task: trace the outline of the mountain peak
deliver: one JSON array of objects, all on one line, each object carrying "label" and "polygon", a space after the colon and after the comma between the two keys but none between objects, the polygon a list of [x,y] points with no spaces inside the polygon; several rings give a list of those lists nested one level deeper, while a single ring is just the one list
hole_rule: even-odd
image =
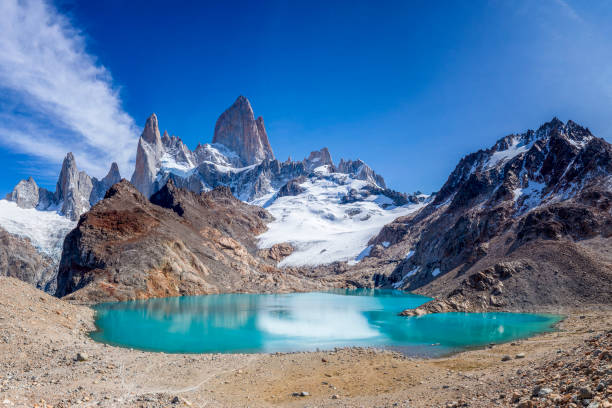
[{"label": "mountain peak", "polygon": [[216,123],[214,132],[213,143],[218,143],[223,145],[238,154],[245,165],[249,165],[261,162],[261,161],[275,158],[268,139],[263,120],[261,116],[255,119],[251,105],[247,98],[243,96],[239,96],[236,100],[226,111],[221,114]]},{"label": "mountain peak", "polygon": [[65,157],[64,160],[63,164],[66,164],[71,165],[75,163],[75,158],[72,152],[68,152]]},{"label": "mountain peak", "polygon": [[333,162],[331,156],[327,147],[325,147],[317,151],[312,151],[308,157],[305,161],[308,169],[311,170],[320,166],[329,165],[333,166]]},{"label": "mountain peak", "polygon": [[102,181],[105,185],[109,187],[115,184],[121,180],[121,178],[118,166],[116,162],[113,162],[107,174],[102,180]]},{"label": "mountain peak", "polygon": [[151,143],[157,143],[161,141],[159,127],[158,123],[158,119],[155,113],[153,113],[147,118],[143,132],[141,136],[146,142]]}]

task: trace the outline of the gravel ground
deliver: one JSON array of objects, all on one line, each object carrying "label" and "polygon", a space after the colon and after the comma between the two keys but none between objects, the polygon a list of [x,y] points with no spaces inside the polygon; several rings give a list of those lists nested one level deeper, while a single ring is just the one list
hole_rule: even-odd
[{"label": "gravel ground", "polygon": [[0,277],[0,407],[240,407],[288,406],[293,407],[443,407],[461,406],[480,407],[509,406],[534,407],[546,406],[612,407],[611,356],[612,348],[612,314],[610,309],[570,311],[558,331],[515,342],[459,353],[445,358],[415,359],[394,352],[359,348],[349,348],[326,352],[275,354],[210,354],[196,355],[153,353],[108,346],[94,342],[87,335],[93,327],[93,311],[52,297],[16,279]]}]

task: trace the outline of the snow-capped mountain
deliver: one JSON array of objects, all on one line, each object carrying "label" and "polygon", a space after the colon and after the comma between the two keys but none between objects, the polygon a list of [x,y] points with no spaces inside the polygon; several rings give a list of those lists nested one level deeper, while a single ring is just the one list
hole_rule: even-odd
[{"label": "snow-capped mountain", "polygon": [[6,196],[6,200],[15,202],[18,207],[25,209],[33,208],[43,211],[56,211],[61,215],[75,221],[94,204],[103,198],[106,191],[114,184],[121,180],[121,178],[117,164],[113,163],[107,175],[101,180],[89,176],[86,172],[78,170],[73,153],[68,153],[63,161],[62,168],[56,186],[56,192],[51,192],[44,188],[39,187],[32,177],[20,181],[11,192]]},{"label": "snow-capped mountain", "polygon": [[[161,137],[157,117],[154,113],[148,118],[138,144],[135,170],[131,182],[147,197],[159,190],[171,177],[177,186],[187,188],[195,192],[208,191],[219,185],[229,186],[236,197],[248,202],[261,201],[262,197],[270,197],[292,179],[307,175],[318,166],[333,165],[330,153],[326,148],[311,153],[308,158],[301,161],[288,160],[283,162],[275,159],[267,136],[262,117],[255,119],[251,105],[245,97],[241,96],[217,120],[212,144],[199,144],[193,152],[176,136],[169,137],[167,131]],[[379,187],[385,188],[385,180],[362,161],[342,161],[334,168],[334,172],[350,174],[359,179],[365,180]]]},{"label": "snow-capped mountain", "polygon": [[523,302],[534,304],[554,303],[557,296],[572,296],[585,302],[597,294],[583,289],[592,284],[610,288],[612,265],[606,252],[612,232],[612,145],[571,121],[564,123],[555,118],[537,130],[506,136],[490,148],[470,154],[462,159],[432,202],[414,215],[400,218],[383,228],[373,243],[389,242],[387,252],[396,258],[405,256],[388,280],[393,287],[424,291],[431,295],[448,297],[441,310],[474,310],[513,305]]},{"label": "snow-capped mountain", "polygon": [[299,178],[287,184],[265,207],[276,219],[268,225],[268,230],[259,236],[259,245],[264,248],[287,242],[294,248],[293,253],[279,263],[279,266],[301,266],[326,264],[338,261],[346,261],[353,263],[361,259],[367,250],[369,239],[378,233],[382,226],[401,216],[412,213],[423,206],[423,202],[396,201],[370,181],[359,179],[355,175],[332,171],[334,166],[326,165],[315,168],[308,177]]},{"label": "snow-capped mountain", "polygon": [[[263,206],[276,217],[276,221],[269,226],[270,230],[261,237],[260,245],[265,248],[277,243],[288,242],[294,246],[294,252],[286,259],[282,261],[282,265],[310,265],[353,260],[367,247],[367,241],[393,218],[412,213],[424,199],[399,193],[386,189],[385,180],[361,160],[342,160],[335,166],[327,147],[312,153],[302,161],[287,160],[282,162],[274,158],[262,117],[255,119],[251,104],[241,95],[217,120],[212,144],[199,144],[193,152],[176,136],[169,137],[167,131],[161,137],[157,117],[154,113],[148,118],[138,145],[136,165],[131,181],[146,197],[158,191],[171,179],[175,185],[198,193],[211,190],[218,186],[228,186],[236,197],[248,203]],[[344,243],[335,242],[341,235]]]}]

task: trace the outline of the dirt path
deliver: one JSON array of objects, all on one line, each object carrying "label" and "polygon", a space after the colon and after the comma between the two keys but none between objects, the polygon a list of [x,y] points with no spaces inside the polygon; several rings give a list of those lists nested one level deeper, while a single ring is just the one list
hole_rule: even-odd
[{"label": "dirt path", "polygon": [[[390,407],[437,407],[462,401],[474,407],[514,406],[515,392],[520,392],[519,400],[529,397],[546,368],[546,378],[552,378],[558,362],[575,362],[587,353],[585,340],[602,335],[612,328],[612,314],[609,310],[572,312],[560,325],[560,330],[515,343],[461,353],[446,358],[426,359],[410,359],[398,353],[355,348],[326,352],[275,354],[217,354],[195,355],[152,353],[107,346],[92,341],[86,333],[93,328],[93,313],[91,309],[63,302],[14,279],[0,277],[0,407],[26,406],[139,407],[185,406],[202,407]],[[609,381],[611,370],[610,363],[604,359],[597,378],[592,381]],[[600,408],[612,394],[605,389],[600,394]],[[534,398],[534,406],[546,406],[548,400]],[[76,361],[77,353],[85,354],[85,361]],[[602,342],[593,347],[606,348],[608,343]],[[561,374],[566,368],[562,364],[557,371]],[[509,361],[501,361],[505,355],[511,356]],[[294,396],[304,391],[308,396]],[[524,352],[525,358],[514,358]]]}]

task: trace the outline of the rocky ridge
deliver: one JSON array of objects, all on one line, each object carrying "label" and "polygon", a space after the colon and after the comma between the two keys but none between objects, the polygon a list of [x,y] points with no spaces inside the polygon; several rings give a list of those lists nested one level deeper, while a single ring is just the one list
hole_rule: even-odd
[{"label": "rocky ridge", "polygon": [[223,185],[230,187],[234,195],[244,201],[260,204],[264,204],[289,182],[297,178],[309,176],[316,168],[323,166],[331,166],[332,171],[351,175],[386,191],[384,179],[362,161],[341,160],[336,168],[327,148],[312,152],[309,157],[301,161],[288,160],[283,162],[275,160],[261,116],[256,120],[249,101],[241,95],[217,120],[212,144],[199,144],[193,152],[176,136],[169,137],[166,132],[161,138],[157,116],[153,114],[148,119],[138,145],[135,170],[131,182],[147,197],[162,188],[168,179],[172,179],[175,184],[198,193]]},{"label": "rocky ridge", "polygon": [[374,246],[386,241],[389,248],[378,254],[384,259],[394,258],[396,267],[387,275],[381,276],[379,284],[436,296],[436,300],[406,314],[442,311],[517,309],[538,305],[571,305],[609,303],[606,294],[612,292],[612,258],[610,254],[612,231],[612,146],[602,139],[594,137],[589,130],[570,121],[565,124],[555,118],[538,129],[500,139],[492,148],[471,154],[461,160],[433,201],[417,213],[398,219],[386,226],[371,242]]}]

